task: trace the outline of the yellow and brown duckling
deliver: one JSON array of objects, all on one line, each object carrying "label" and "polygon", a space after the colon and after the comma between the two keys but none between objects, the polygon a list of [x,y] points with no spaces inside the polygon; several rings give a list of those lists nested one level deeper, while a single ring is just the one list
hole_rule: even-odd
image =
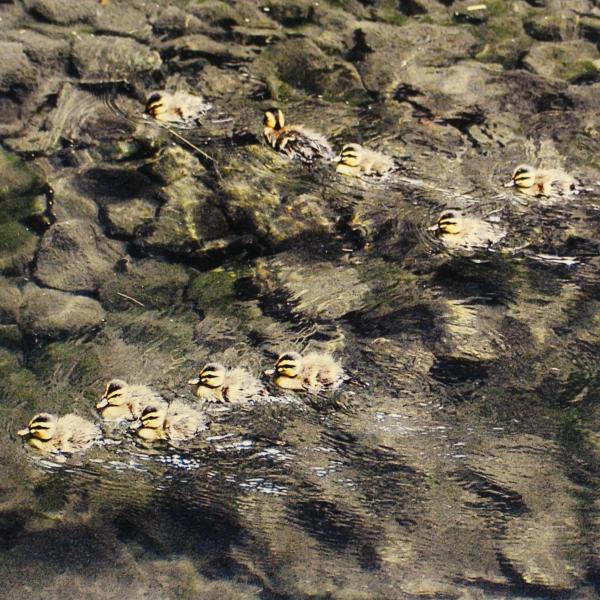
[{"label": "yellow and brown duckling", "polygon": [[242,368],[226,369],[222,364],[213,362],[206,365],[200,370],[198,377],[189,380],[188,383],[194,387],[194,394],[200,399],[209,403],[244,403],[258,396],[262,391],[262,386],[259,380],[246,370]]},{"label": "yellow and brown duckling", "polygon": [[212,106],[201,97],[190,94],[182,91],[169,93],[165,91],[151,93],[146,102],[145,113],[149,115],[156,120],[162,123],[173,126],[187,128],[196,126]]},{"label": "yellow and brown duckling", "polygon": [[293,159],[297,159],[305,163],[312,163],[319,160],[328,161],[333,161],[335,157],[332,147],[324,136],[300,125],[285,125],[284,113],[279,109],[273,108],[264,112],[264,125],[263,136],[266,142],[277,151]]},{"label": "yellow and brown duckling", "polygon": [[337,172],[345,175],[358,176],[383,176],[391,172],[396,169],[396,163],[392,158],[384,154],[364,147],[355,143],[344,145],[340,154],[336,168]]},{"label": "yellow and brown duckling", "polygon": [[72,453],[86,449],[101,438],[101,431],[97,425],[75,414],[68,414],[59,418],[49,413],[39,413],[30,420],[26,428],[18,431],[18,435],[24,437],[29,445],[43,452],[58,453]]},{"label": "yellow and brown duckling", "polygon": [[189,440],[202,430],[206,429],[206,418],[204,414],[190,407],[180,400],[175,400],[168,405],[164,403],[146,406],[140,418],[141,424],[135,431],[137,436],[146,441],[152,442],[162,440],[176,442]]},{"label": "yellow and brown duckling", "polygon": [[161,397],[148,387],[144,385],[129,385],[125,381],[118,379],[113,379],[106,385],[102,400],[95,405],[97,409],[103,419],[112,421],[123,420],[135,420],[139,419],[145,407],[151,404],[156,406],[164,403]]},{"label": "yellow and brown duckling", "polygon": [[516,190],[522,193],[533,196],[548,196],[546,197],[570,195],[577,192],[578,183],[570,174],[558,169],[538,169],[526,164],[521,164],[514,169],[511,180],[504,185],[504,187],[515,187]]},{"label": "yellow and brown duckling", "polygon": [[449,247],[469,249],[488,249],[505,237],[506,231],[498,224],[489,222],[479,217],[466,215],[460,209],[448,209],[441,214],[435,225],[427,229],[432,232]]},{"label": "yellow and brown duckling", "polygon": [[303,356],[297,352],[289,351],[281,354],[275,364],[275,368],[264,372],[268,375],[273,375],[273,382],[279,387],[290,390],[316,392],[336,389],[346,379],[343,369],[333,356],[327,353],[311,352]]}]

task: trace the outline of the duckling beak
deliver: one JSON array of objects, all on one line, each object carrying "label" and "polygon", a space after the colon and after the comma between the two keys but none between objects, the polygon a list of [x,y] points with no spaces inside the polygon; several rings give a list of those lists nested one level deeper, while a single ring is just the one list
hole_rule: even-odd
[{"label": "duckling beak", "polygon": [[191,379],[186,382],[190,385],[198,385],[200,382],[200,378],[198,377]]},{"label": "duckling beak", "polygon": [[264,374],[268,376],[271,376],[275,374],[275,370],[274,368],[272,369],[268,369],[264,371]]},{"label": "duckling beak", "polygon": [[28,435],[29,433],[29,429],[27,428],[25,428],[18,431],[17,430],[17,435],[22,437]]},{"label": "duckling beak", "polygon": [[514,187],[515,183],[514,180],[512,180],[508,182],[502,185],[506,188],[510,187]]},{"label": "duckling beak", "polygon": [[435,231],[439,230],[439,226],[437,223],[427,228],[427,231]]},{"label": "duckling beak", "polygon": [[104,407],[108,406],[108,401],[104,398],[96,404],[96,409],[100,410],[101,409],[106,408]]}]

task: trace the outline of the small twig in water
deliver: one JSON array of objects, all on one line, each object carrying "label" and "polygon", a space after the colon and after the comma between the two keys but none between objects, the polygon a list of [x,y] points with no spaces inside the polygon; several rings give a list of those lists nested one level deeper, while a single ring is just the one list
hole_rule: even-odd
[{"label": "small twig in water", "polygon": [[136,299],[123,293],[119,292],[116,294],[131,301],[137,304],[142,307],[146,307],[145,306],[143,303]]}]

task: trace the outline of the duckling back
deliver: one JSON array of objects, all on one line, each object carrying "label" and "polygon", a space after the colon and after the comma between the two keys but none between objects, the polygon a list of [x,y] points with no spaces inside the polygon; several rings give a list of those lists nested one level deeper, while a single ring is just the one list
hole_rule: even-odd
[{"label": "duckling back", "polygon": [[236,403],[246,402],[259,395],[262,390],[262,385],[253,375],[243,368],[235,368],[228,371],[223,386],[223,397],[227,402]]},{"label": "duckling back", "polygon": [[563,196],[570,195],[577,192],[577,181],[570,174],[558,169],[550,169],[546,170],[538,170],[536,174],[536,183],[539,193],[546,196]]},{"label": "duckling back", "polygon": [[198,432],[206,428],[206,418],[203,413],[190,407],[180,400],[174,400],[169,406],[165,419],[164,425],[164,429],[167,439],[173,441],[182,441],[190,439],[195,436]]},{"label": "duckling back", "polygon": [[101,438],[101,433],[100,428],[95,424],[75,414],[68,414],[58,419],[57,426],[56,439],[57,443],[56,447],[58,451],[63,452],[70,453],[86,449]]},{"label": "duckling back", "polygon": [[331,146],[325,137],[311,130],[298,125],[289,127],[283,129],[275,142],[274,148],[291,158],[296,158],[305,163],[312,163],[319,160],[334,161],[335,155]]},{"label": "duckling back", "polygon": [[316,390],[324,388],[336,389],[342,383],[344,375],[343,369],[339,363],[331,355],[317,352],[310,352],[303,359],[303,364],[302,377],[305,387],[310,390]]}]

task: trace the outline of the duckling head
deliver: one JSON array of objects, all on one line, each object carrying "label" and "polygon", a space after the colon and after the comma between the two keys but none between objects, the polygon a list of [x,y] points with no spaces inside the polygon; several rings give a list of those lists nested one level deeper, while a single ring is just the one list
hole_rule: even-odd
[{"label": "duckling head", "polygon": [[141,422],[141,426],[136,431],[137,435],[142,439],[151,441],[161,439],[163,439],[164,424],[166,415],[166,407],[162,407],[153,405],[149,405],[144,410],[140,418]]},{"label": "duckling head", "polygon": [[209,363],[200,370],[198,377],[189,380],[187,384],[200,387],[200,386],[216,390],[223,386],[225,378],[225,367],[219,363]]},{"label": "duckling head", "polygon": [[272,108],[265,111],[264,116],[264,123],[265,127],[276,130],[280,130],[284,127],[285,123],[284,115],[281,109]]},{"label": "duckling head", "polygon": [[436,224],[428,229],[435,232],[438,235],[455,235],[460,234],[463,230],[463,216],[457,211],[445,211],[439,218]]},{"label": "duckling head", "polygon": [[302,366],[302,358],[299,353],[290,351],[284,353],[279,356],[275,364],[275,375],[280,377],[295,378],[300,375]]},{"label": "duckling head", "polygon": [[515,168],[511,177],[511,181],[504,185],[505,187],[509,187],[513,186],[522,189],[527,189],[533,187],[535,184],[535,177],[536,175],[535,170],[531,165],[521,164]]},{"label": "duckling head", "polygon": [[350,144],[346,144],[342,149],[338,163],[338,164],[345,165],[349,167],[357,167],[360,163],[360,155],[363,149],[359,144],[352,143]]},{"label": "duckling head", "polygon": [[48,413],[39,413],[30,420],[26,428],[18,431],[17,435],[28,438],[28,443],[33,446],[38,448],[42,448],[45,442],[48,442],[55,436],[57,427],[57,420],[55,416]]},{"label": "duckling head", "polygon": [[155,92],[150,95],[147,100],[145,108],[145,113],[155,118],[161,113],[164,106],[163,97],[159,92]]},{"label": "duckling head", "polygon": [[124,380],[114,379],[107,383],[103,396],[101,401],[96,404],[96,407],[101,413],[109,407],[120,407],[126,404],[127,399],[124,390],[128,385]]}]

